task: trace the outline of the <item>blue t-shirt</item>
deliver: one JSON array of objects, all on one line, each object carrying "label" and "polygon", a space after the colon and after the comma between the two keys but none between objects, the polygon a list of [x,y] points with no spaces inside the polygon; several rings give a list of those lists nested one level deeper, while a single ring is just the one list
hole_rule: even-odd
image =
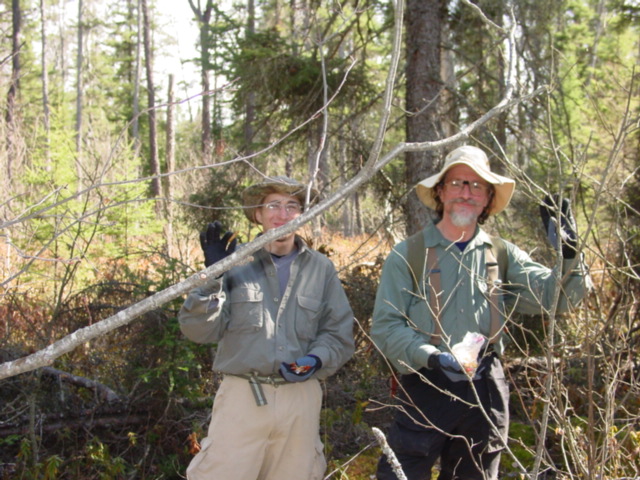
[{"label": "blue t-shirt", "polygon": [[280,287],[280,296],[282,297],[286,288],[290,275],[290,267],[292,263],[298,255],[298,249],[296,248],[290,253],[286,255],[282,256],[271,254],[271,256],[275,265]]}]

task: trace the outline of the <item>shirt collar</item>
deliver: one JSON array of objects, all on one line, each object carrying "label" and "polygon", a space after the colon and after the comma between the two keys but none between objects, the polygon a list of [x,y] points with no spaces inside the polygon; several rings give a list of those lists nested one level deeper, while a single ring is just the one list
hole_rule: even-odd
[{"label": "shirt collar", "polygon": [[[444,248],[450,248],[454,243],[445,238],[437,227],[433,224],[426,227],[424,231],[425,248],[432,248],[437,246],[441,246]],[[466,250],[470,250],[479,246],[486,244],[493,245],[490,236],[483,230],[476,225],[476,230],[467,247]]]},{"label": "shirt collar", "polygon": [[302,237],[296,234],[295,237],[295,241],[297,248],[298,246],[299,253],[303,253],[309,249],[309,247]]}]

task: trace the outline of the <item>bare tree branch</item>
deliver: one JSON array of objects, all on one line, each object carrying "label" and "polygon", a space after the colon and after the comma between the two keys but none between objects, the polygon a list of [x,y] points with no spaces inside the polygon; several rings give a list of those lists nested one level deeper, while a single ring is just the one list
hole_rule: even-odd
[{"label": "bare tree branch", "polygon": [[384,435],[381,430],[373,426],[372,431],[376,439],[393,470],[398,479],[399,480],[407,480],[407,478],[403,471],[401,466],[396,457],[395,454],[388,444]]},{"label": "bare tree branch", "polygon": [[320,215],[326,210],[342,201],[371,179],[378,171],[398,156],[409,151],[430,150],[444,148],[469,137],[471,133],[521,100],[513,99],[514,88],[514,34],[511,30],[508,40],[508,83],[505,89],[505,95],[496,106],[453,136],[434,142],[410,143],[401,143],[392,148],[390,152],[381,157],[385,136],[390,115],[398,65],[402,49],[402,22],[404,2],[399,0],[396,5],[396,16],[394,28],[393,49],[383,100],[383,113],[376,138],[368,158],[362,169],[341,188],[291,222],[276,229],[269,231],[243,246],[230,256],[202,271],[95,324],[80,329],[55,342],[42,350],[22,358],[0,364],[0,380],[52,364],[54,360],[87,342],[104,335],[115,329],[128,324],[143,314],[158,308],[217,277],[234,266],[242,263],[253,253],[280,236],[293,232]]}]

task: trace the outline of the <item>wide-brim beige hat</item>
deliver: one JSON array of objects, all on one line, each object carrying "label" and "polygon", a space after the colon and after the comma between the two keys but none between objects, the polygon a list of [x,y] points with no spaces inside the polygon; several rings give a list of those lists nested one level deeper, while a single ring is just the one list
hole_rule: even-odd
[{"label": "wide-brim beige hat", "polygon": [[255,223],[255,213],[258,208],[262,206],[264,198],[271,193],[279,193],[291,195],[297,198],[300,203],[303,207],[307,207],[318,201],[320,197],[318,190],[312,187],[309,192],[309,202],[305,205],[307,196],[308,186],[286,176],[269,177],[265,182],[260,183],[250,186],[243,191],[242,196],[243,206],[245,214],[250,221]]},{"label": "wide-brim beige hat", "polygon": [[466,165],[473,169],[482,179],[493,185],[495,189],[495,193],[493,201],[488,213],[491,215],[497,214],[504,210],[509,203],[513,194],[515,186],[515,180],[491,172],[488,158],[484,151],[474,146],[462,146],[449,153],[445,159],[444,165],[440,172],[420,182],[416,187],[416,192],[420,200],[427,206],[433,209],[436,209],[436,203],[432,193],[433,189],[440,181],[448,170],[454,166],[459,165]]}]

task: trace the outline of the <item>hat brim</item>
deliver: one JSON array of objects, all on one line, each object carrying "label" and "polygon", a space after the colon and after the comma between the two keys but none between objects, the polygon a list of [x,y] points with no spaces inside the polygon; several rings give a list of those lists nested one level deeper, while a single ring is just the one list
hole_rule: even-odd
[{"label": "hat brim", "polygon": [[512,197],[515,187],[515,180],[499,175],[488,170],[477,168],[477,164],[463,159],[450,163],[446,168],[418,183],[416,187],[416,193],[419,199],[427,206],[436,210],[436,203],[433,194],[433,189],[441,180],[449,169],[457,165],[465,165],[469,167],[483,179],[494,186],[495,194],[488,213],[492,216],[503,211],[509,203]]},{"label": "hat brim", "polygon": [[307,191],[309,190],[309,201],[306,206],[316,203],[320,197],[319,191],[312,187],[308,189],[308,186],[287,177],[275,177],[271,180],[256,184],[246,188],[242,193],[242,197],[244,212],[246,216],[251,222],[256,223],[255,214],[256,210],[262,206],[264,198],[271,193],[278,193],[290,195],[296,197],[301,205],[305,206],[307,195]]}]

